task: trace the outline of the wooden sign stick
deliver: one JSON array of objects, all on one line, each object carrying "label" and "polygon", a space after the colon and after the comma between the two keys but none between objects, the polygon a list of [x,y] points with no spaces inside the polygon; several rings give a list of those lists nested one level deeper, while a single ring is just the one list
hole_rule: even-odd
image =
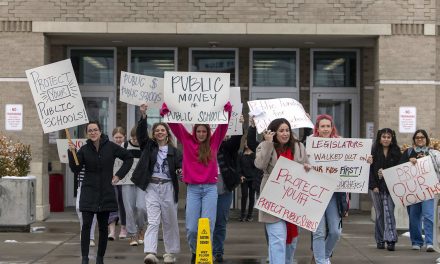
[{"label": "wooden sign stick", "polygon": [[[71,150],[72,153],[75,161],[76,166],[77,165],[79,165],[79,163],[76,153],[76,151]],[[70,141],[68,142],[71,142],[71,138],[69,130],[66,127],[65,129],[66,135],[68,140]]]}]

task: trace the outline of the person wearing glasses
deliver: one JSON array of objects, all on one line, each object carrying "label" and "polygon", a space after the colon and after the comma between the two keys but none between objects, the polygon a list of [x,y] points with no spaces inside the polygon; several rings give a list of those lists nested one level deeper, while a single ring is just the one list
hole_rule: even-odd
[{"label": "person wearing glasses", "polygon": [[[419,203],[408,206],[407,209],[409,217],[409,226],[410,238],[413,250],[420,250],[426,243],[426,252],[434,252],[433,241],[433,231],[434,209],[434,199],[430,199]],[[416,165],[418,159],[430,155],[430,140],[426,131],[422,129],[418,129],[414,134],[412,138],[413,140],[413,146],[405,150],[400,160],[400,163],[404,163],[409,161]],[[423,220],[423,226],[425,238],[424,240],[422,236],[422,218]]]},{"label": "person wearing glasses", "polygon": [[[81,195],[79,205],[83,218],[83,225],[81,231],[81,244],[82,264],[89,264],[89,256],[90,231],[94,215],[96,214],[98,222],[99,232],[99,240],[96,261],[97,264],[103,264],[104,257],[107,245],[108,227],[107,229],[109,213],[118,210],[115,191],[113,186],[129,172],[133,162],[133,158],[130,152],[113,142],[109,141],[108,136],[102,133],[100,124],[96,121],[91,121],[86,126],[86,130],[88,137],[86,144],[77,152],[78,164],[76,164],[72,153],[76,151],[74,144],[69,140],[69,149],[72,150],[68,152],[69,164],[70,169],[75,173],[79,173],[85,167],[85,173],[81,188]],[[116,157],[124,161],[121,168],[113,175],[113,168]]]}]

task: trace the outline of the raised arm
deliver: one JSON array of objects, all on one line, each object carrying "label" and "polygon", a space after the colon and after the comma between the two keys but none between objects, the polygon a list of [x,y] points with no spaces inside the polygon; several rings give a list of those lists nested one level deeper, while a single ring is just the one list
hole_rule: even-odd
[{"label": "raised arm", "polygon": [[138,125],[136,131],[136,136],[139,143],[140,149],[143,150],[144,148],[151,139],[148,134],[148,128],[146,110],[147,112],[147,106],[146,104],[142,104],[139,108],[141,115],[141,117],[139,121],[138,120]]},{"label": "raised arm", "polygon": [[[177,139],[178,140],[183,143],[183,139],[191,136],[190,134],[183,125],[184,124],[178,123],[168,123],[168,125],[170,128],[170,129]],[[169,113],[170,111],[167,106],[166,103],[163,103],[162,107],[160,110],[160,114],[162,117]]]},{"label": "raised arm", "polygon": [[229,101],[224,107],[224,111],[228,112],[228,123],[224,124],[219,124],[214,132],[212,136],[212,139],[213,145],[220,146],[220,145],[228,130],[229,124],[230,119],[232,111],[232,106]]}]

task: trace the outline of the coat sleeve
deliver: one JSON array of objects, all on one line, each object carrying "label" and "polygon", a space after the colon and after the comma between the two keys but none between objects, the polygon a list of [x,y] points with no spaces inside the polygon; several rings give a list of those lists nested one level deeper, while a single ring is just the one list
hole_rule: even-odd
[{"label": "coat sleeve", "polygon": [[228,114],[228,123],[226,124],[219,124],[214,132],[212,136],[212,145],[218,148],[226,135],[227,132],[229,127],[229,123],[232,111],[232,108],[227,110]]},{"label": "coat sleeve", "polygon": [[131,153],[129,151],[122,147],[112,142],[114,145],[113,144],[114,150],[114,158],[118,158],[122,160],[123,162],[122,166],[121,167],[115,174],[117,176],[121,179],[125,177],[125,176],[130,170],[133,163],[133,157]]},{"label": "coat sleeve", "polygon": [[255,161],[254,163],[257,168],[261,170],[266,170],[269,164],[272,157],[272,154],[274,150],[274,144],[273,142],[263,141],[258,146],[256,150],[256,156]]},{"label": "coat sleeve", "polygon": [[410,157],[409,158],[408,150],[411,148],[409,148],[405,150],[402,155],[400,159],[399,164],[405,163],[408,162]]},{"label": "coat sleeve", "polygon": [[369,182],[369,189],[373,190],[375,188],[379,188],[379,184],[377,176],[375,170],[375,162],[373,159],[373,163],[370,165]]},{"label": "coat sleeve", "polygon": [[168,123],[168,125],[170,128],[170,129],[177,139],[178,140],[183,144],[184,144],[186,138],[192,137],[191,136],[191,135],[181,123]]},{"label": "coat sleeve", "polygon": [[151,139],[148,134],[148,130],[147,117],[145,119],[141,118],[138,122],[137,128],[136,131],[136,136],[139,143],[140,149],[143,150],[147,144]]},{"label": "coat sleeve", "polygon": [[84,153],[82,149],[82,148],[77,152],[77,156],[79,164],[80,165],[76,165],[72,152],[69,150],[67,150],[68,152],[69,167],[74,174],[77,174],[82,170],[84,162]]},{"label": "coat sleeve", "polygon": [[249,126],[248,130],[247,139],[247,146],[254,152],[256,152],[256,149],[259,143],[257,142],[256,137],[257,133],[256,132],[256,127]]}]

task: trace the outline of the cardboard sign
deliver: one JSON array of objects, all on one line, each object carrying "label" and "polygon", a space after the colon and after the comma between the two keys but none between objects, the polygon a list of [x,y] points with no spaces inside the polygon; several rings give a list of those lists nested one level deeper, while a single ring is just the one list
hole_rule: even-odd
[{"label": "cardboard sign", "polygon": [[120,89],[120,101],[130,104],[139,106],[145,103],[151,108],[160,109],[163,103],[163,78],[152,77],[148,76],[125,72],[121,70]]},{"label": "cardboard sign", "polygon": [[[61,163],[68,163],[68,159],[67,152],[69,148],[68,147],[68,139],[56,139],[57,148],[59,157]],[[84,145],[86,144],[87,139],[72,139],[72,143],[76,146],[77,151]]]},{"label": "cardboard sign", "polygon": [[[232,110],[231,117],[229,123],[228,131],[226,135],[231,135],[229,136],[238,135],[243,135],[243,128],[242,123],[239,122],[240,117],[242,113],[243,105],[241,102],[241,96],[240,87],[231,87],[230,90],[230,98],[229,100],[232,106]],[[216,124],[211,124],[211,130],[214,132],[217,126]],[[188,130],[191,131],[193,130]]]},{"label": "cardboard sign", "polygon": [[5,109],[5,128],[6,130],[15,131],[21,131],[23,128],[23,105],[21,104],[6,104]]},{"label": "cardboard sign", "polygon": [[421,202],[425,200],[433,199],[436,194],[440,194],[440,184],[436,175],[431,158],[430,156],[418,159],[415,165],[410,162],[405,163],[383,170],[383,176],[389,191],[393,200],[396,205],[399,204],[403,206],[407,206]]},{"label": "cardboard sign", "polygon": [[229,99],[230,87],[230,73],[214,73],[192,72],[165,72],[164,85],[164,91],[165,101],[170,111],[164,118],[165,122],[183,123],[200,124],[228,124],[228,113],[222,110]]},{"label": "cardboard sign", "polygon": [[[131,181],[131,177],[139,161],[139,159],[138,158],[134,158],[133,161],[133,163],[131,168],[124,178],[119,181],[116,185],[122,185],[131,184],[135,184]],[[123,163],[123,161],[118,158],[116,158],[114,163],[114,167],[113,170],[114,174],[120,169]]]},{"label": "cardboard sign", "polygon": [[290,124],[292,129],[300,128],[305,127],[313,128],[314,126],[310,119],[307,115],[301,103],[291,98],[280,98],[278,99],[260,100],[248,101],[250,112],[249,114],[254,116],[254,119],[257,130],[258,133],[262,133],[269,125],[272,120],[279,118],[284,118],[288,120]]},{"label": "cardboard sign", "polygon": [[329,175],[337,175],[339,181],[336,192],[364,193],[368,192],[369,171],[370,165],[367,161],[368,157],[371,153],[372,139],[344,138],[332,138],[308,137],[306,144],[306,151],[309,156],[309,162],[317,172]]},{"label": "cardboard sign", "polygon": [[89,122],[79,89],[70,59],[65,60],[28,70],[26,70],[26,74],[37,110],[43,129],[44,133],[47,133],[84,124]]},{"label": "cardboard sign", "polygon": [[212,264],[212,245],[210,235],[210,229],[209,218],[199,218],[198,225],[197,239],[196,254],[196,264]]},{"label": "cardboard sign", "polygon": [[315,232],[331,198],[338,182],[337,177],[322,174],[311,170],[308,172],[304,171],[303,165],[280,156],[254,207],[258,209],[313,232]]}]

